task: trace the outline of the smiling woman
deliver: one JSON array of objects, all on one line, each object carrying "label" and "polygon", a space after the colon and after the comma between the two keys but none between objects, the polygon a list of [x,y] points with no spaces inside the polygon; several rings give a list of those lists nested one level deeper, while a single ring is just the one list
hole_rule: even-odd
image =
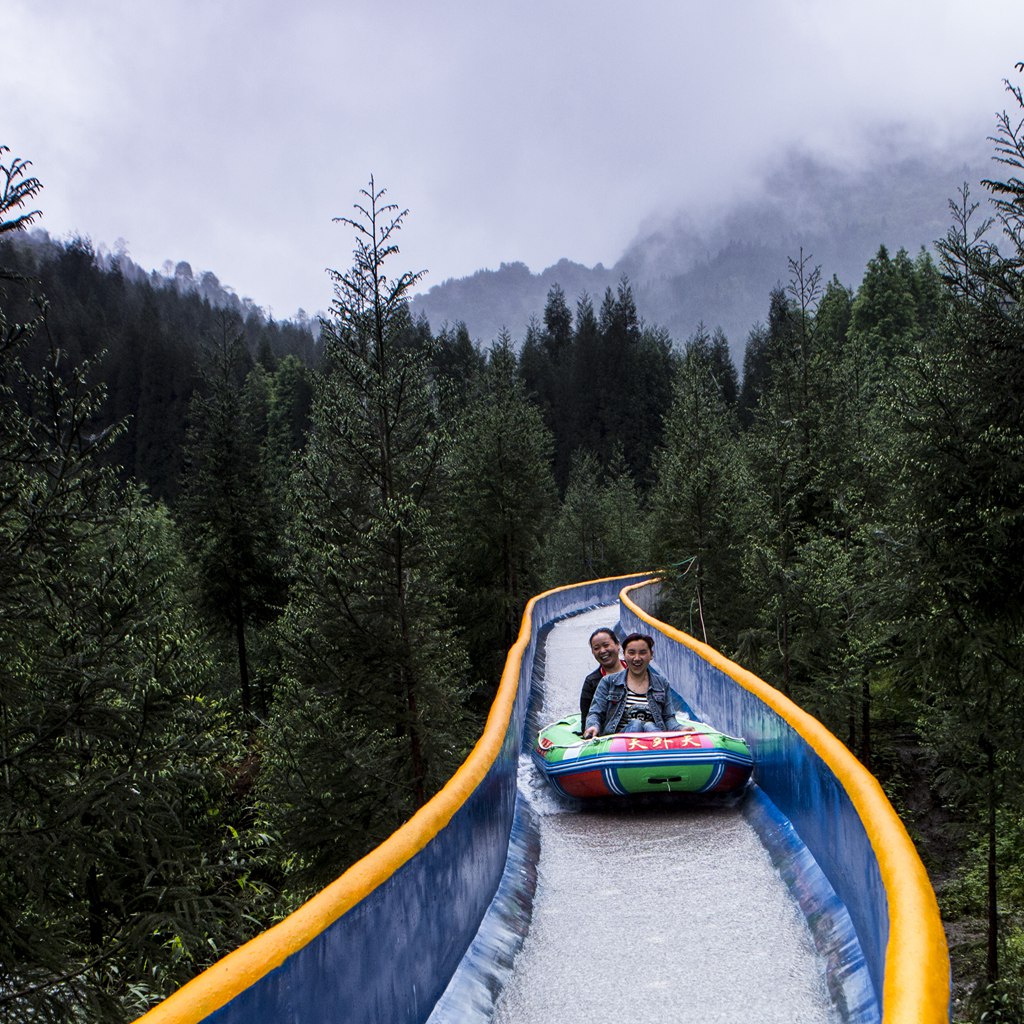
[{"label": "smiling woman", "polygon": [[599,735],[621,732],[654,732],[675,731],[681,728],[680,721],[690,719],[689,710],[673,692],[665,677],[650,664],[653,654],[654,640],[648,634],[633,633],[624,638],[622,647],[626,668],[603,678],[598,684],[585,723],[584,738],[591,739]]}]

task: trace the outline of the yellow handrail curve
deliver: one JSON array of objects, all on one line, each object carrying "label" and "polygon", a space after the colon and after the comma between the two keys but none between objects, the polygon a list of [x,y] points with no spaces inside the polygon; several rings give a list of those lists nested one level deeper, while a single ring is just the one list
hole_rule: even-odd
[{"label": "yellow handrail curve", "polygon": [[135,1024],[197,1024],[300,950],[418,853],[443,829],[484,778],[500,752],[508,728],[516,698],[523,655],[531,639],[533,609],[538,601],[549,595],[581,585],[577,584],[552,589],[530,599],[524,610],[518,637],[509,652],[496,695],[481,735],[469,755],[445,786],[396,832],[286,918],[227,955],[136,1020]]},{"label": "yellow handrail curve", "polygon": [[948,1024],[950,969],[948,947],[934,891],[913,842],[877,780],[825,726],[773,687],[707,645],[653,617],[630,598],[630,594],[657,581],[649,580],[623,588],[619,599],[642,620],[669,637],[685,645],[765,703],[796,730],[829,767],[848,794],[863,823],[878,862],[880,877],[887,894],[889,917],[889,938],[886,950],[882,1010],[882,1024]]}]

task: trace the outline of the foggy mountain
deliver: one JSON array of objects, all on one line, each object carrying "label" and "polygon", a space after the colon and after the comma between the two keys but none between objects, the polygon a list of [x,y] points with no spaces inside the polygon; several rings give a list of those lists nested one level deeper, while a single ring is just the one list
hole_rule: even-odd
[{"label": "foggy mountain", "polygon": [[879,162],[868,168],[846,171],[794,155],[768,177],[757,193],[714,216],[688,210],[641,231],[614,267],[588,267],[565,260],[536,274],[519,261],[444,282],[413,298],[413,315],[425,314],[435,333],[446,323],[465,322],[473,339],[488,347],[505,326],[520,345],[532,316],[540,322],[550,286],[560,284],[572,309],[585,291],[598,311],[605,289],[626,276],[632,285],[640,314],[648,324],[666,328],[678,345],[684,343],[702,320],[709,330],[723,328],[739,366],[750,327],[767,317],[770,290],[789,284],[789,261],[803,253],[821,269],[823,283],[835,275],[842,284],[857,289],[867,263],[883,243],[892,254],[902,247],[913,256],[945,235],[951,223],[948,204],[966,181],[974,199],[985,199],[978,181],[993,168],[985,154],[964,146],[950,153]]}]

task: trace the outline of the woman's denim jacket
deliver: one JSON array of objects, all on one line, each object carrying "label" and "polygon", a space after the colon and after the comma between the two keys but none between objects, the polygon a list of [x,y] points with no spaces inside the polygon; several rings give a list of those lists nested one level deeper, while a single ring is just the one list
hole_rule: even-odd
[{"label": "woman's denim jacket", "polygon": [[[600,735],[612,734],[619,729],[625,709],[626,681],[627,669],[604,676],[600,682],[594,695],[587,718],[586,727],[597,726]],[[652,665],[648,665],[650,685],[648,693],[648,707],[659,731],[672,731],[681,728],[677,719],[689,719],[693,717],[685,703],[674,694],[667,679]]]}]

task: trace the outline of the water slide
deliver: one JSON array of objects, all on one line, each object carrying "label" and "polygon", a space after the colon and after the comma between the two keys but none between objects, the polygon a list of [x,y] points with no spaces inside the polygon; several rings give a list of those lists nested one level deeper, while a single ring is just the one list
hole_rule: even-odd
[{"label": "water slide", "polygon": [[[914,847],[877,783],[827,730],[772,688],[712,650],[654,619],[658,585],[638,576],[561,588],[531,600],[483,733],[469,758],[438,795],[384,843],[288,918],[219,962],[141,1018],[139,1024],[379,1021],[440,1024],[491,1020],[522,1024],[618,1017],[785,1022],[937,1022],[949,1020],[949,962],[935,898]],[[591,662],[586,639],[599,624],[655,634],[655,661],[701,718],[749,741],[755,760],[753,783],[741,799],[667,807],[592,809],[556,798],[523,755],[523,741],[538,723],[572,710]]]}]

